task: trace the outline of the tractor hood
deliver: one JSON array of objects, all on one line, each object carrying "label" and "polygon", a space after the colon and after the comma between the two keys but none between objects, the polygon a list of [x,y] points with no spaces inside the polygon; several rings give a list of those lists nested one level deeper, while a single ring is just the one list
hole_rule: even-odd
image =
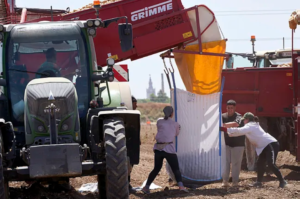
[{"label": "tractor hood", "polygon": [[[63,78],[41,78],[30,81],[26,88],[25,93],[24,99],[25,105],[25,126],[27,134],[49,134],[49,113],[44,112],[46,107],[53,103],[59,111],[56,114],[57,126],[58,130],[58,134],[68,134],[72,135],[74,132],[79,130],[78,112],[77,103],[77,95],[75,87],[72,82],[67,79]],[[54,100],[49,100],[49,98],[54,98]]]},{"label": "tractor hood", "polygon": [[[40,112],[44,112],[44,108],[52,103],[53,103],[59,108],[62,113],[66,112],[73,111],[77,101],[77,97],[76,90],[72,82],[64,78],[41,78],[39,79],[35,79],[30,82],[29,83],[26,88],[25,97],[25,104],[28,105],[28,109],[29,113],[34,115]],[[52,93],[55,99],[53,102],[48,100],[50,93]],[[45,107],[42,106],[45,105]]]}]

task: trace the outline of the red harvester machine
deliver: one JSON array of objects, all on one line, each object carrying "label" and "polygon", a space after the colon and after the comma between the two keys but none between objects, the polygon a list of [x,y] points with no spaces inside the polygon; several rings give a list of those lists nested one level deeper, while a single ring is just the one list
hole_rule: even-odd
[{"label": "red harvester machine", "polygon": [[[166,50],[178,47],[191,42],[199,42],[201,45],[201,37],[198,37],[198,31],[202,36],[212,24],[216,22],[214,15],[212,12],[213,19],[205,24],[199,24],[199,20],[193,21],[190,20],[188,13],[193,11],[199,17],[198,7],[205,7],[207,12],[211,11],[203,5],[185,9],[182,4],[181,0],[122,0],[102,5],[98,18],[107,19],[122,16],[127,16],[128,20],[133,26],[133,37],[134,49],[127,52],[122,52],[119,44],[117,24],[113,24],[108,28],[97,32],[98,36],[94,39],[96,47],[98,65],[105,66],[107,57],[113,57],[117,62],[129,59],[134,60]],[[297,135],[299,125],[297,113],[300,94],[298,85],[300,81],[298,77],[298,72],[299,62],[296,58],[300,56],[297,52],[292,50],[293,67],[273,67],[275,66],[260,68],[256,67],[248,68],[224,69],[223,74],[226,80],[223,97],[223,111],[225,111],[225,105],[227,100],[234,99],[238,102],[237,108],[238,112],[243,113],[250,111],[259,116],[264,127],[280,141],[282,150],[288,150],[297,155],[297,160],[300,161],[300,136]],[[93,7],[89,5],[78,11],[71,13],[67,10],[54,10],[30,9],[18,8],[12,9],[7,0],[2,0],[1,5],[2,9],[0,15],[2,23],[29,23],[39,21],[84,20],[96,18]],[[200,50],[199,54],[205,54]]]}]

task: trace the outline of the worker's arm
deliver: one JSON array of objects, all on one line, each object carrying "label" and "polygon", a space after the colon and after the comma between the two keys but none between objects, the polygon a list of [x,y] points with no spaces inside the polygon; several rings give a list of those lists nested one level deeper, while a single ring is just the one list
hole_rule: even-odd
[{"label": "worker's arm", "polygon": [[251,127],[247,125],[245,126],[236,128],[236,127],[231,128],[227,128],[227,132],[230,138],[231,137],[236,137],[245,135],[251,132]]},{"label": "worker's arm", "polygon": [[227,122],[229,123],[224,123],[223,126],[227,128],[235,127],[239,127],[239,124],[236,122]]},{"label": "worker's arm", "polygon": [[242,119],[242,116],[241,115],[237,115],[234,121],[232,122],[224,123],[223,126],[227,128],[235,127],[239,127]]}]

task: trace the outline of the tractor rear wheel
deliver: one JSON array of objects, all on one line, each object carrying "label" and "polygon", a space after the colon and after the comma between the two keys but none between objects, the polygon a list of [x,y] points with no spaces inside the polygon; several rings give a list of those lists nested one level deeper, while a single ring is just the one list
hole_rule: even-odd
[{"label": "tractor rear wheel", "polygon": [[8,182],[4,179],[4,174],[3,170],[4,172],[3,161],[4,150],[3,141],[2,132],[0,129],[0,199],[9,199],[9,186]]},{"label": "tractor rear wheel", "polygon": [[125,199],[129,198],[128,170],[127,163],[127,153],[125,132],[124,121],[120,118],[113,118],[104,120],[104,136],[105,142],[106,164],[106,194],[107,198],[112,198]]}]

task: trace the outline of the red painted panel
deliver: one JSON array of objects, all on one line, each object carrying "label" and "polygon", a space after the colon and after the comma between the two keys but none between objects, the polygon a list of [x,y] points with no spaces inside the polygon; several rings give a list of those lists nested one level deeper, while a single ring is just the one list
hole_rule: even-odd
[{"label": "red painted panel", "polygon": [[250,111],[259,116],[272,117],[292,117],[293,93],[292,86],[292,68],[263,68],[259,69],[249,68],[240,68],[238,69],[233,69],[223,70],[222,76],[225,76],[225,83],[223,97],[223,111],[226,112],[226,102],[230,99],[234,99],[237,103],[237,112],[243,113]]},{"label": "red painted panel", "polygon": [[164,29],[158,32],[149,33],[149,34],[136,38],[134,41],[135,46],[137,50],[137,55],[140,56],[151,53],[152,51],[157,52],[161,51],[165,49],[168,49],[174,46],[174,44],[178,44],[182,42],[183,40],[183,33],[190,31],[190,24],[188,23],[183,23],[178,25],[167,28],[169,29]]}]

